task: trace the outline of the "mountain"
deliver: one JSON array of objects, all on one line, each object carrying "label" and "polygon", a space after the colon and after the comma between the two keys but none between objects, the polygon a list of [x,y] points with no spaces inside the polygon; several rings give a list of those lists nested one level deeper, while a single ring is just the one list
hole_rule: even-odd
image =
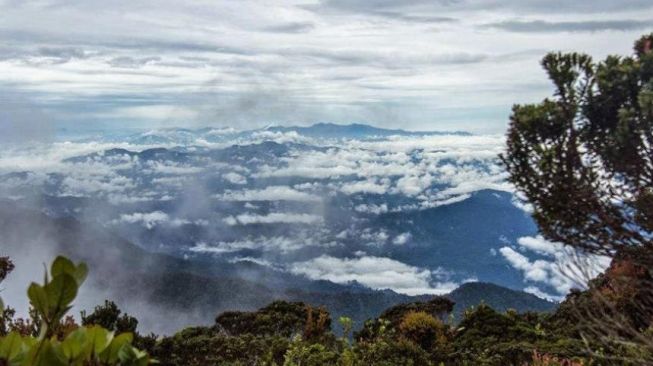
[{"label": "mountain", "polygon": [[[102,302],[105,298],[115,300],[127,312],[137,316],[141,321],[142,329],[168,333],[185,326],[210,322],[220,311],[235,310],[254,310],[278,299],[306,302],[318,306],[325,305],[335,318],[342,315],[350,316],[358,327],[367,319],[378,316],[383,310],[400,303],[429,300],[432,296],[407,296],[389,290],[376,291],[357,285],[340,285],[324,281],[312,281],[285,273],[281,273],[250,262],[230,263],[207,260],[186,260],[163,254],[148,252],[110,232],[70,218],[53,218],[35,211],[27,210],[5,201],[0,204],[0,230],[2,234],[3,255],[11,255],[22,272],[32,273],[53,256],[61,254],[89,264],[91,272],[85,287],[86,298],[81,300],[81,306],[88,308]],[[467,284],[449,295],[459,308],[477,304],[483,301],[498,308],[515,308],[522,311],[550,309],[552,305],[531,295],[490,284],[479,285]],[[11,283],[11,276],[5,284]]]},{"label": "mountain", "polygon": [[375,127],[364,124],[348,124],[344,125],[331,123],[318,123],[307,127],[292,126],[288,127],[275,126],[273,127],[267,127],[265,130],[279,132],[296,132],[301,135],[314,138],[351,139],[356,139],[375,138],[393,136],[417,136],[440,135],[448,135],[453,134],[463,136],[467,136],[471,134],[459,131],[445,132],[447,131],[408,131],[400,129],[387,129]]},{"label": "mountain", "polygon": [[519,272],[507,269],[505,259],[499,255],[493,255],[500,247],[503,241],[513,241],[520,237],[531,235],[536,232],[536,228],[529,214],[520,209],[513,204],[511,194],[493,190],[480,190],[470,194],[469,198],[452,204],[417,211],[380,214],[372,218],[370,226],[378,228],[385,228],[390,232],[411,232],[412,242],[402,246],[395,246],[390,249],[393,258],[412,263],[421,267],[432,268],[454,268],[462,276],[500,284],[509,287],[518,287],[524,283]]},{"label": "mountain", "polygon": [[237,143],[257,138],[274,137],[273,134],[281,134],[295,133],[301,137],[335,140],[344,139],[370,139],[394,136],[413,137],[443,135],[472,136],[471,134],[461,131],[409,131],[401,129],[386,129],[358,123],[350,124],[319,123],[309,126],[273,126],[257,129],[245,130],[205,128],[196,129],[172,128],[130,134],[129,136],[115,135],[106,136],[108,141],[127,141],[136,145],[202,145],[207,142],[214,143]]},{"label": "mountain", "polygon": [[454,316],[456,321],[460,321],[465,310],[473,306],[476,306],[482,303],[487,304],[497,311],[502,312],[511,309],[521,312],[531,311],[542,312],[551,312],[557,308],[557,304],[543,299],[531,294],[521,291],[517,291],[490,283],[480,282],[469,282],[460,286],[446,296],[455,303],[454,310]]}]

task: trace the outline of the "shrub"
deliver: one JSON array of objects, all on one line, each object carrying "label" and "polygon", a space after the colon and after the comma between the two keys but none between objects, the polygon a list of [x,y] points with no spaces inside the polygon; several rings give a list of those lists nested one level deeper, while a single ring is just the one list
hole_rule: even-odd
[{"label": "shrub", "polygon": [[85,327],[78,327],[72,319],[66,315],[88,273],[87,267],[83,263],[76,265],[64,257],[57,257],[51,266],[50,275],[46,272],[43,286],[32,282],[28,290],[29,299],[39,323],[39,336],[23,335],[16,330],[0,338],[0,364],[12,366],[23,365],[27,366],[102,365],[140,366],[149,364],[151,360],[148,355],[132,346],[133,337],[131,333],[116,334],[99,326]]}]

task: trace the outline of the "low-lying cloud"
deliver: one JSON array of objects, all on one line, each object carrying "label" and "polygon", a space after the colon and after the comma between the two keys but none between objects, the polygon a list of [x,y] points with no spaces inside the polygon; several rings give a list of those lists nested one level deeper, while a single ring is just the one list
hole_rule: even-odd
[{"label": "low-lying cloud", "polygon": [[[509,264],[523,273],[525,282],[530,284],[526,289],[530,292],[542,297],[552,300],[562,300],[567,293],[573,288],[585,288],[587,282],[605,270],[610,262],[610,258],[583,253],[577,250],[559,243],[549,241],[540,236],[519,238],[517,247],[504,246],[498,250]],[[540,259],[531,259],[526,256],[527,253],[534,253],[540,256]],[[554,294],[547,293],[547,288],[555,290]]]},{"label": "low-lying cloud", "polygon": [[411,295],[422,294],[445,294],[456,288],[458,284],[450,282],[436,282],[433,273],[429,270],[408,265],[390,258],[367,256],[363,256],[351,258],[337,258],[330,256],[324,255],[305,262],[294,263],[289,270],[293,273],[303,275],[314,280],[327,280],[336,283],[344,284],[356,282],[375,289],[391,289],[397,292]]}]

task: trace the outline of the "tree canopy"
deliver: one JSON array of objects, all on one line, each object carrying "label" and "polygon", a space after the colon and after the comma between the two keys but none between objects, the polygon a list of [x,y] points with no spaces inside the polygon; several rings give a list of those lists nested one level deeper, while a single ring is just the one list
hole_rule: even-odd
[{"label": "tree canopy", "polygon": [[595,63],[590,56],[576,53],[550,53],[542,60],[542,65],[555,87],[554,95],[538,104],[517,105],[513,107],[507,140],[507,151],[502,159],[510,175],[510,180],[532,205],[535,220],[546,238],[599,254],[613,255],[621,249],[629,247],[652,247],[653,240],[653,33],[636,41],[634,54],[628,57],[610,56],[601,62]]}]

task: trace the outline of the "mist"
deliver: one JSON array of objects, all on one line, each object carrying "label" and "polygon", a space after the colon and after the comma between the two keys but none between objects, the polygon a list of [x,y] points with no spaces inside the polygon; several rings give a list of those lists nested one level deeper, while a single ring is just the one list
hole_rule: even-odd
[{"label": "mist", "polygon": [[[329,304],[336,315],[352,313],[361,321],[387,301],[408,300],[417,295],[444,295],[464,283],[483,279],[514,288],[527,288],[554,299],[567,293],[569,286],[559,286],[553,269],[550,276],[528,281],[524,262],[542,264],[537,253],[520,252],[526,259],[516,262],[510,248],[520,245],[520,238],[536,235],[536,229],[524,207],[515,200],[496,159],[503,146],[503,136],[440,132],[388,131],[373,126],[322,124],[305,127],[272,127],[259,129],[171,128],[142,132],[122,131],[76,141],[38,143],[39,148],[24,147],[16,158],[9,149],[0,158],[1,221],[0,254],[13,257],[18,269],[4,282],[3,298],[25,316],[28,306],[25,291],[30,281],[41,281],[44,269],[58,254],[89,263],[91,273],[72,310],[75,315],[109,300],[140,320],[139,331],[171,334],[187,326],[212,323],[218,313],[228,310],[253,310],[278,299],[309,301],[317,305]],[[223,115],[248,110],[263,116],[258,94],[222,111]],[[372,308],[352,310],[347,296],[375,298]],[[558,257],[547,259],[546,266],[553,266]],[[469,258],[483,258],[482,263],[470,263]]]},{"label": "mist", "polygon": [[13,97],[5,98],[0,97],[0,144],[5,146],[20,145],[25,143],[48,142],[52,140],[54,132],[52,120],[47,113],[42,110],[36,105],[27,100]]}]

